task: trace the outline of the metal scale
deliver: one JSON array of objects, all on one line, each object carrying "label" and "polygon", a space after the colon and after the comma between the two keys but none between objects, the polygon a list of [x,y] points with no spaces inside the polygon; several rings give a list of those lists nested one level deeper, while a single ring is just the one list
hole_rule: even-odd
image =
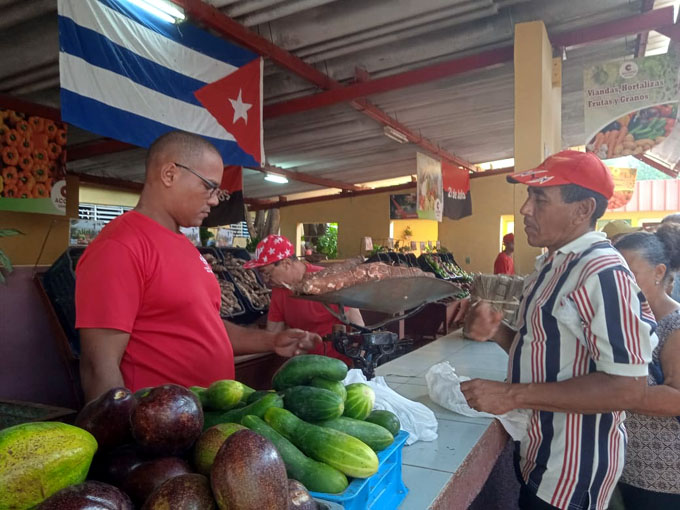
[{"label": "metal scale", "polygon": [[[454,284],[440,279],[420,276],[397,278],[368,282],[319,295],[301,295],[296,298],[320,302],[335,317],[342,322],[324,340],[332,342],[336,350],[352,359],[356,367],[361,369],[368,380],[375,376],[375,369],[383,358],[395,352],[399,341],[397,334],[383,329],[386,325],[409,317],[419,312],[428,304],[461,293],[461,288]],[[345,307],[388,314],[392,316],[374,325],[360,326],[352,323],[346,316]],[[330,305],[337,305],[338,311],[333,310]],[[354,331],[348,334],[347,326],[351,327]]]}]

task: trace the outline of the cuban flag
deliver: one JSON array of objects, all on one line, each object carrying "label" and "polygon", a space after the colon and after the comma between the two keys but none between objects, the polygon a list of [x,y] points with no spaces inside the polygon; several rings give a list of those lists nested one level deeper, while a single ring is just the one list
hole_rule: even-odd
[{"label": "cuban flag", "polygon": [[146,148],[160,135],[178,129],[198,134],[211,141],[221,153],[225,165],[258,166],[264,161],[262,126],[262,59],[255,54],[225,41],[186,22],[174,24],[162,20],[126,0],[58,0],[60,55],[61,110],[64,121],[94,133]]}]

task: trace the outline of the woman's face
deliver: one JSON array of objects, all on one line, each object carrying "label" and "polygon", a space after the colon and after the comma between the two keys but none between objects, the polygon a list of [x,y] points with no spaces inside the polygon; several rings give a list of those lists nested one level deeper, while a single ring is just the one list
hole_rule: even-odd
[{"label": "woman's face", "polygon": [[621,253],[634,275],[638,285],[644,294],[648,299],[664,289],[662,282],[665,271],[663,264],[655,266],[649,263],[640,252],[633,250],[620,250]]}]

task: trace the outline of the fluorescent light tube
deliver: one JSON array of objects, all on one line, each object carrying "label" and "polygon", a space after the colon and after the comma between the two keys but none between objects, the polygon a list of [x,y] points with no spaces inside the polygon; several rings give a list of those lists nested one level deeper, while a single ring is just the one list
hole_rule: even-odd
[{"label": "fluorescent light tube", "polygon": [[176,6],[164,0],[127,0],[131,3],[134,4],[159,18],[164,21],[171,23],[176,23],[185,19],[185,14]]},{"label": "fluorescent light tube", "polygon": [[279,184],[286,184],[290,181],[284,176],[277,174],[270,173],[266,173],[264,179],[267,181]]}]

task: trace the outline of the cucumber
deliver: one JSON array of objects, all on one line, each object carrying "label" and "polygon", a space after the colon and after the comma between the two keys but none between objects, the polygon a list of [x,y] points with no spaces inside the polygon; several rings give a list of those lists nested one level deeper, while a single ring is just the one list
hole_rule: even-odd
[{"label": "cucumber", "polygon": [[250,404],[256,401],[270,393],[274,393],[274,390],[258,390],[251,393],[247,398],[245,403]]},{"label": "cucumber", "polygon": [[342,398],[343,403],[345,399],[347,394],[346,389],[342,381],[334,381],[320,377],[315,377],[311,379],[309,384],[312,386],[329,390],[335,393]]},{"label": "cucumber", "polygon": [[339,470],[349,477],[365,478],[371,476],[377,472],[379,463],[376,453],[362,441],[342,432],[308,423],[298,418],[290,412],[284,409],[271,407],[265,413],[264,419],[267,423],[290,441],[307,455],[316,460],[327,464]]},{"label": "cucumber", "polygon": [[387,410],[373,410],[366,419],[367,422],[373,423],[381,426],[387,429],[394,437],[399,433],[401,426],[399,419],[395,414]]},{"label": "cucumber", "polygon": [[392,433],[384,427],[365,421],[344,417],[340,417],[335,419],[321,422],[318,425],[343,432],[360,440],[376,451],[383,450],[392,444],[394,440]]},{"label": "cucumber", "polygon": [[202,387],[198,386],[192,386],[188,388],[198,397],[202,407],[203,408],[207,407],[207,388]]},{"label": "cucumber", "polygon": [[289,359],[280,367],[274,375],[272,381],[273,388],[278,391],[286,389],[293,386],[305,385],[315,377],[321,377],[335,381],[341,381],[346,377],[348,369],[346,364],[340,360],[320,355],[300,355]]},{"label": "cucumber", "polygon": [[205,395],[207,407],[214,410],[226,411],[232,409],[241,401],[247,398],[255,390],[235,380],[220,380],[212,383],[208,388]]},{"label": "cucumber", "polygon": [[283,408],[283,400],[281,396],[275,393],[270,393],[255,402],[240,408],[231,410],[221,414],[219,423],[240,423],[243,417],[247,415],[254,415],[262,418],[267,409],[273,406]]},{"label": "cucumber", "polygon": [[372,411],[375,401],[375,394],[373,390],[369,385],[362,383],[354,383],[346,386],[347,394],[345,401],[345,409],[342,415],[359,420],[365,420]]},{"label": "cucumber", "polygon": [[347,477],[340,471],[324,463],[313,460],[300,451],[296,446],[257,416],[247,415],[242,419],[241,424],[270,440],[274,445],[283,459],[286,466],[288,477],[299,481],[310,491],[336,494],[344,491],[348,485]]},{"label": "cucumber", "polygon": [[341,397],[329,390],[310,386],[294,386],[284,391],[284,408],[292,412],[302,420],[315,422],[337,418],[343,414],[344,404]]}]

